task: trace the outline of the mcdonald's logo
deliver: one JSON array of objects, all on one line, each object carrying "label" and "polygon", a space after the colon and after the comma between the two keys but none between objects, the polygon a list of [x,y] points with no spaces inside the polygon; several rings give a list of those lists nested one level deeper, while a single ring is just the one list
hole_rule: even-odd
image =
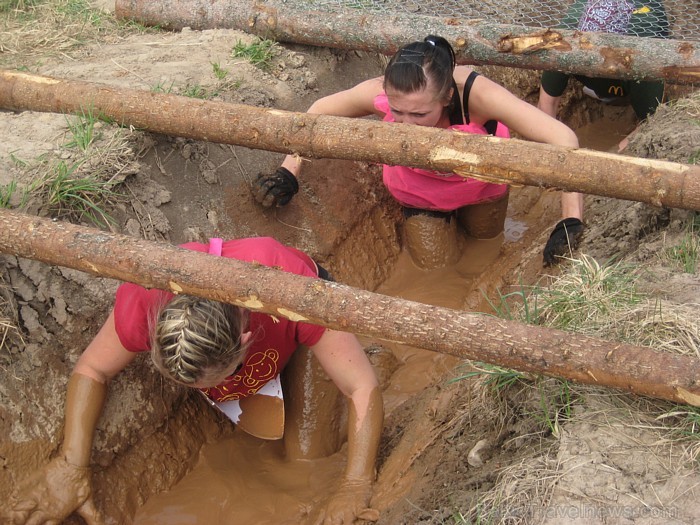
[{"label": "mcdonald's logo", "polygon": [[618,86],[612,85],[614,86],[610,86],[608,90],[608,94],[612,94],[615,96],[622,97],[624,96],[624,92],[623,87],[618,85]]}]

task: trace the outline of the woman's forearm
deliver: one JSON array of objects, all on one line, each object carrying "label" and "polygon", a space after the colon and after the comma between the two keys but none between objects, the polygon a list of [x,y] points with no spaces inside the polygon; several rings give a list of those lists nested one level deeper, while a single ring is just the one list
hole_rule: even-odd
[{"label": "woman's forearm", "polygon": [[301,171],[302,157],[298,155],[294,154],[290,154],[285,157],[281,165],[281,167],[285,168],[291,172],[294,176],[298,177]]},{"label": "woman's forearm", "polygon": [[105,403],[107,388],[105,384],[84,374],[74,372],[69,379],[66,399],[64,437],[62,448],[66,461],[75,466],[84,467],[89,466],[94,433]]},{"label": "woman's forearm", "polygon": [[375,476],[375,468],[384,417],[382,394],[378,386],[370,390],[356,392],[350,400],[350,406],[348,426],[348,457],[345,475],[347,480],[373,480]]}]

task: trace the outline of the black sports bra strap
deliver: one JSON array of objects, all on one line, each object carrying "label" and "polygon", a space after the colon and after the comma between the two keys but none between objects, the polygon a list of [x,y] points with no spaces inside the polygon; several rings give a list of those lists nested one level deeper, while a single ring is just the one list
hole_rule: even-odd
[{"label": "black sports bra strap", "polygon": [[[472,71],[467,78],[465,82],[463,94],[463,105],[465,124],[469,124],[470,122],[468,103],[470,91],[475,80],[480,74],[474,71]],[[495,135],[497,129],[498,123],[496,120],[490,120],[484,123],[484,127],[489,134]]]},{"label": "black sports bra strap", "polygon": [[465,82],[463,94],[463,106],[465,121],[465,125],[470,123],[469,111],[468,106],[469,95],[474,81],[479,75],[479,73],[472,71],[467,78]]},{"label": "black sports bra strap", "polygon": [[452,98],[450,102],[449,109],[449,119],[451,125],[460,125],[464,123],[464,117],[461,106],[460,102],[459,93],[456,83],[453,78],[452,84],[453,92]]}]

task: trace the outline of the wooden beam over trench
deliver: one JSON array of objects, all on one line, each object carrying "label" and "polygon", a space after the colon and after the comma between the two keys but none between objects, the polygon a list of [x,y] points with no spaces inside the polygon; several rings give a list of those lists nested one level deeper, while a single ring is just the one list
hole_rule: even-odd
[{"label": "wooden beam over trench", "polygon": [[390,55],[403,45],[431,34],[441,35],[453,43],[459,64],[485,64],[532,69],[549,69],[590,76],[635,79],[663,79],[677,83],[696,83],[700,78],[700,41],[686,41],[632,37],[614,34],[584,32],[550,28],[542,29],[513,25],[498,24],[486,19],[467,20],[450,17],[436,17],[394,12],[385,12],[357,9],[320,10],[309,4],[276,0],[116,0],[115,13],[118,18],[134,20],[142,24],[180,30],[185,27],[196,29],[233,28],[274,40],[336,48],[372,51]]},{"label": "wooden beam over trench", "polygon": [[560,377],[582,383],[609,387],[700,407],[700,362],[697,358],[659,352],[649,348],[607,341],[557,330],[529,326],[488,316],[424,304],[374,293],[333,282],[294,275],[263,266],[186,250],[167,244],[148,241],[0,209],[0,252],[84,271],[94,275],[133,282],[146,287],[199,296],[234,304],[256,311],[394,342],[415,346],[467,359],[482,361],[522,371]]},{"label": "wooden beam over trench", "polygon": [[284,153],[296,153],[305,157],[347,159],[416,167],[514,185],[528,185],[643,202],[658,206],[695,210],[700,210],[700,166],[696,166],[624,156],[584,149],[574,149],[527,141],[459,133],[441,129],[369,120],[290,112],[222,102],[201,100],[175,95],[112,87],[102,84],[53,78],[0,69],[0,109],[67,113],[78,113],[88,108],[96,115],[109,118],[121,124],[164,134]]}]

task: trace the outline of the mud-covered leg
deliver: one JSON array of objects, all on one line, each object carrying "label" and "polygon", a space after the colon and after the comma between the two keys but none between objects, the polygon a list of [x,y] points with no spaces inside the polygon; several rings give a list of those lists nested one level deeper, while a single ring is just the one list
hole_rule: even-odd
[{"label": "mud-covered leg", "polygon": [[285,406],[285,421],[284,442],[286,457],[290,459],[315,459],[328,456],[338,451],[346,434],[347,418],[347,403],[338,389],[325,373],[309,348],[302,345],[296,351],[284,371],[282,378]]},{"label": "mud-covered leg", "polygon": [[404,213],[406,218],[404,225],[404,240],[405,246],[415,264],[420,268],[428,270],[437,269],[455,264],[459,260],[461,253],[461,240],[458,235],[457,222],[452,214],[444,214],[440,215],[420,212],[415,213],[410,209],[405,209]]},{"label": "mud-covered leg", "polygon": [[456,211],[458,221],[468,235],[477,239],[491,239],[499,235],[503,232],[507,212],[508,202],[508,192],[503,197],[497,200],[463,207]]}]

